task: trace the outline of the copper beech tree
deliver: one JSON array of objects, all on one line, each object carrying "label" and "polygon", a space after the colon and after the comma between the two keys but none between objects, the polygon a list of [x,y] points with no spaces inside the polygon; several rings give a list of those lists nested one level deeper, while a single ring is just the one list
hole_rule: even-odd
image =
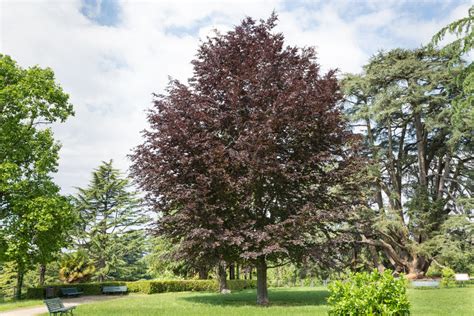
[{"label": "copper beech tree", "polygon": [[257,22],[249,17],[229,32],[209,38],[201,46],[193,62],[194,74],[186,84],[171,80],[166,95],[157,95],[148,116],[149,128],[143,132],[144,142],[134,150],[132,172],[138,183],[147,192],[148,200],[159,214],[156,232],[180,244],[179,253],[192,260],[203,260],[215,264],[222,260],[227,261],[241,260],[255,265],[257,272],[257,304],[268,305],[267,280],[266,276],[268,264],[288,260],[299,260],[320,239],[312,236],[329,236],[336,223],[345,220],[353,209],[353,200],[348,198],[358,187],[352,182],[358,163],[355,155],[357,142],[343,118],[338,104],[341,97],[334,70],[322,75],[313,48],[284,47],[284,36],[279,33],[272,33],[277,17],[273,14],[268,20]]}]

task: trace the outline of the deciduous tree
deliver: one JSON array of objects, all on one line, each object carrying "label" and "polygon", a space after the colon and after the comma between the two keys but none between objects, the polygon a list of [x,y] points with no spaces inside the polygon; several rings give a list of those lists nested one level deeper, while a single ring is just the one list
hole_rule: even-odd
[{"label": "deciduous tree", "polygon": [[72,227],[75,217],[68,200],[59,194],[59,188],[52,182],[51,173],[56,171],[60,144],[54,140],[52,131],[47,126],[55,122],[63,122],[73,113],[72,106],[68,101],[68,96],[55,81],[53,72],[50,68],[44,69],[35,66],[28,69],[22,69],[8,56],[0,55],[0,261],[13,261],[18,271],[16,296],[20,297],[24,273],[38,263],[45,264],[52,259],[54,253],[58,252],[65,243],[68,231]]},{"label": "deciduous tree", "polygon": [[133,155],[133,174],[142,189],[148,193],[148,200],[159,214],[156,232],[180,244],[179,253],[189,258],[203,259],[213,264],[246,260],[256,266],[258,283],[257,304],[268,305],[267,276],[268,263],[284,260],[300,260],[315,239],[307,238],[317,232],[327,232],[337,222],[347,218],[356,200],[346,199],[357,187],[350,178],[357,165],[352,152],[356,140],[346,123],[337,104],[341,97],[334,70],[323,74],[317,62],[314,49],[285,46],[283,34],[272,32],[277,19],[273,14],[267,21],[256,22],[249,17],[227,34],[218,34],[202,44],[194,61],[194,74],[187,85],[174,80],[170,82],[166,95],[157,95],[148,117],[150,128],[143,133],[144,143],[136,148]]}]

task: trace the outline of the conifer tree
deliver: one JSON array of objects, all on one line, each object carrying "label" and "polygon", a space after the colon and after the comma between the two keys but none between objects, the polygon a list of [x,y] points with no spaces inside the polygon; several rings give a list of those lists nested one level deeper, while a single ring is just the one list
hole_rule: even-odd
[{"label": "conifer tree", "polygon": [[[445,233],[441,229],[452,216],[471,216],[472,204],[468,203],[472,195],[472,123],[457,129],[452,123],[457,113],[454,100],[462,93],[452,78],[463,71],[465,65],[462,61],[452,64],[453,56],[435,49],[422,48],[414,50],[395,49],[375,55],[365,67],[362,75],[348,75],[344,81],[348,111],[364,136],[367,147],[366,155],[372,162],[369,167],[372,199],[370,203],[373,212],[369,218],[370,226],[365,228],[360,236],[360,243],[367,245],[375,266],[380,267],[379,254],[385,259],[386,266],[414,277],[423,276],[441,248],[434,243]],[[365,227],[360,222],[358,228]]]},{"label": "conifer tree", "polygon": [[84,248],[95,266],[95,279],[100,282],[108,279],[121,278],[129,272],[143,255],[145,245],[144,238],[144,230],[143,226],[148,220],[141,201],[136,192],[132,190],[129,180],[120,174],[118,169],[113,168],[112,161],[101,164],[92,174],[92,180],[87,188],[80,188],[75,200],[76,208],[80,215],[80,224],[76,240],[80,248]]}]

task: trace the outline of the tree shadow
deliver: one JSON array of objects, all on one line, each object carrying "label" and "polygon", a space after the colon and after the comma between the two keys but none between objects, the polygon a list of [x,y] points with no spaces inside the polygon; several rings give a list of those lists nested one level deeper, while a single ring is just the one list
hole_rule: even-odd
[{"label": "tree shadow", "polygon": [[[329,295],[329,292],[325,290],[308,290],[274,289],[270,289],[269,292],[270,306],[309,306],[326,305],[327,303],[326,299]],[[239,307],[240,306],[256,306],[256,290],[246,290],[225,295],[220,294],[194,295],[180,298],[189,302],[202,304]]]}]

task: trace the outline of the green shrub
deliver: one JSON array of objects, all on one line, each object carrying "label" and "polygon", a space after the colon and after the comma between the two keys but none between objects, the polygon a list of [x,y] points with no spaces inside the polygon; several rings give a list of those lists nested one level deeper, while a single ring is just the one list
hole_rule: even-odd
[{"label": "green shrub", "polygon": [[456,285],[455,276],[455,271],[450,268],[446,267],[442,269],[442,275],[441,286],[444,287],[452,287]]},{"label": "green shrub", "polygon": [[330,304],[329,315],[409,315],[409,303],[406,292],[407,281],[403,278],[395,279],[392,275],[390,269],[381,274],[375,270],[371,273],[363,272],[349,275],[347,280],[330,282],[329,287],[330,295],[327,302]]},{"label": "green shrub", "polygon": [[[45,294],[45,287],[53,287],[55,296],[61,296],[60,288],[65,287],[75,287],[84,292],[84,295],[98,295],[102,293],[102,286],[122,285],[126,285],[129,292],[137,293],[150,294],[168,292],[195,291],[203,291],[214,292],[218,291],[218,284],[216,280],[143,280],[145,281],[123,282],[87,283],[71,284],[59,284],[36,288],[29,288],[27,291],[27,298],[43,298]],[[228,285],[231,291],[239,291],[245,289],[256,288],[256,280],[229,280]]]},{"label": "green shrub", "polygon": [[431,265],[428,270],[426,274],[427,277],[432,278],[438,278],[442,276],[442,272],[441,271],[437,266]]},{"label": "green shrub", "polygon": [[256,280],[228,280],[228,285],[231,291],[240,291],[246,289],[256,289],[257,285],[257,284]]}]

